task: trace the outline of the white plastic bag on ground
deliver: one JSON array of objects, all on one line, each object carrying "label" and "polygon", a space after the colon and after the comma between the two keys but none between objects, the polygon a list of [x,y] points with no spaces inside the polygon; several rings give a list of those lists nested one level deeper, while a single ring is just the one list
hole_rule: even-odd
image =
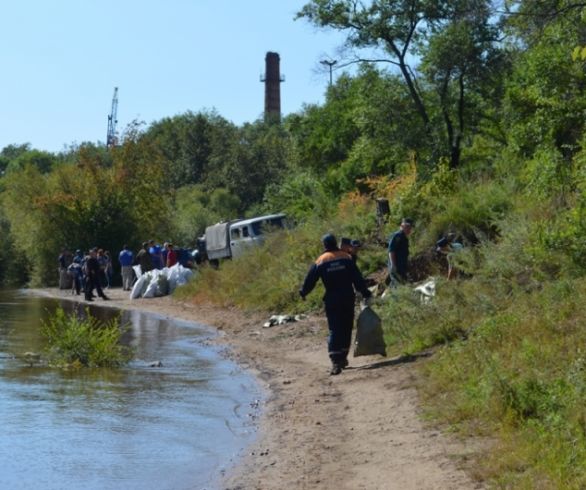
[{"label": "white plastic bag on ground", "polygon": [[354,353],[354,357],[378,354],[386,357],[386,346],[384,340],[382,327],[380,317],[368,306],[364,306],[357,319],[357,323]]},{"label": "white plastic bag on ground", "polygon": [[155,296],[159,297],[160,296],[164,296],[169,294],[169,282],[164,272],[158,276],[156,283],[157,285],[155,292]]},{"label": "white plastic bag on ground", "polygon": [[134,284],[130,294],[130,299],[136,299],[142,297],[143,292],[147,284],[148,286],[148,281],[147,274],[142,274],[137,280]]},{"label": "white plastic bag on ground", "polygon": [[193,276],[193,272],[189,269],[179,266],[178,271],[178,273],[177,286],[181,286],[187,284],[192,277]]},{"label": "white plastic bag on ground", "polygon": [[420,299],[421,303],[426,304],[432,300],[436,293],[436,282],[434,278],[429,278],[426,282],[421,284],[414,288],[414,291],[420,295]]},{"label": "white plastic bag on ground", "polygon": [[144,298],[150,298],[154,297],[157,290],[158,279],[162,271],[155,269],[151,271],[145,276],[149,277],[149,281],[145,291],[142,296]]}]

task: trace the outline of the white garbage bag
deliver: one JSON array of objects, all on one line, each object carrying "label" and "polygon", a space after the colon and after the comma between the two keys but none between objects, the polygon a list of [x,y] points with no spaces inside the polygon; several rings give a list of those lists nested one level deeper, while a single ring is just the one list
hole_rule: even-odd
[{"label": "white garbage bag", "polygon": [[157,279],[156,284],[155,296],[160,297],[160,296],[164,296],[169,294],[169,282],[164,272],[159,275]]},{"label": "white garbage bag", "polygon": [[157,289],[158,283],[158,279],[162,271],[155,269],[146,274],[151,277],[150,278],[147,286],[142,296],[144,298],[150,298],[155,297]]},{"label": "white garbage bag", "polygon": [[169,292],[172,293],[175,289],[177,286],[178,281],[180,273],[179,271],[179,267],[183,267],[178,263],[177,263],[169,269],[169,272],[167,276],[169,285]]},{"label": "white garbage bag", "polygon": [[136,299],[142,297],[147,286],[149,281],[148,273],[146,274],[142,274],[137,280],[134,284],[130,294],[130,299]]},{"label": "white garbage bag", "polygon": [[181,286],[187,284],[192,277],[193,276],[193,272],[189,269],[182,267],[184,266],[179,266],[178,273],[177,286]]}]

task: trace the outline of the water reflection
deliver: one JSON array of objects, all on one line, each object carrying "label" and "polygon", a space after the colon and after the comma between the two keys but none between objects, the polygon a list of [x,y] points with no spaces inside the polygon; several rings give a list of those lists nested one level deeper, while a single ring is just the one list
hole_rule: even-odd
[{"label": "water reflection", "polygon": [[[213,488],[211,480],[219,471],[251,438],[252,428],[248,421],[248,408],[259,395],[253,380],[230,362],[223,359],[203,341],[211,335],[210,330],[185,322],[176,322],[135,311],[122,313],[122,321],[131,325],[125,339],[136,351],[136,359],[125,369],[89,369],[77,371],[54,370],[41,365],[27,366],[19,355],[27,351],[41,352],[45,346],[38,325],[60,302],[0,291],[0,483],[0,488],[18,488],[151,489]],[[92,309],[106,320],[117,313],[110,309]],[[152,361],[161,361],[162,367],[148,367]],[[75,304],[64,301],[61,306],[71,309]]]}]

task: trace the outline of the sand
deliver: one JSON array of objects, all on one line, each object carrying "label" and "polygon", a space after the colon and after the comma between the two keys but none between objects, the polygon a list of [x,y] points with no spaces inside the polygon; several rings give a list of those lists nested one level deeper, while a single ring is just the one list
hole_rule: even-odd
[{"label": "sand", "polygon": [[[323,316],[311,316],[302,321],[264,328],[265,316],[244,313],[238,310],[195,305],[177,301],[170,297],[130,300],[127,292],[115,289],[107,291],[112,301],[95,300],[94,304],[127,309],[137,309],[214,326],[222,333],[216,341],[225,344],[236,361],[256,375],[268,394],[261,411],[257,439],[232,466],[222,472],[222,488],[226,490],[299,490],[303,489],[374,490],[476,489],[484,486],[470,477],[470,455],[479,449],[470,441],[462,441],[424,423],[415,384],[417,363],[427,362],[426,356],[388,359],[378,356],[350,357],[350,367],[337,376],[330,376],[326,344],[327,330]],[[72,299],[71,292],[52,289],[37,293]]]}]

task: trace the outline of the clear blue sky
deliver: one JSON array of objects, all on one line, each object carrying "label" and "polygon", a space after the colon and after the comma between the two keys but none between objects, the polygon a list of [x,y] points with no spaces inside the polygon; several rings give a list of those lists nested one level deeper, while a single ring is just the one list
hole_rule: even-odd
[{"label": "clear blue sky", "polygon": [[72,143],[105,141],[114,87],[119,87],[118,131],[135,119],[148,123],[184,112],[215,109],[222,116],[238,125],[256,120],[264,110],[264,86],[258,78],[264,73],[264,61],[267,50],[280,53],[281,73],[287,78],[280,88],[283,115],[300,110],[304,103],[321,103],[330,77],[319,60],[336,56],[335,48],[342,43],[342,36],[335,32],[318,31],[303,19],[294,21],[295,13],[307,2],[299,0],[8,0],[1,3],[0,58],[0,149],[9,144],[30,143],[33,148],[57,152]]}]

